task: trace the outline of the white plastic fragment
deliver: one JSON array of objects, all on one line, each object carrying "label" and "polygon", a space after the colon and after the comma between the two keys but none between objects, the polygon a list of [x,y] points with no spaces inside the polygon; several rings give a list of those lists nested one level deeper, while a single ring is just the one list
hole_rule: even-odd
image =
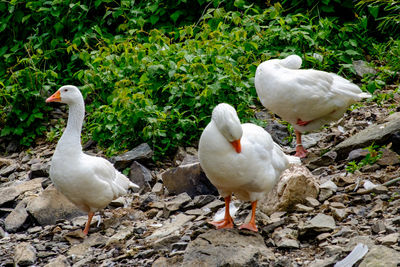
[{"label": "white plastic fragment", "polygon": [[364,181],[363,187],[367,190],[369,190],[375,188],[377,185],[368,180]]},{"label": "white plastic fragment", "polygon": [[[216,212],[214,216],[214,221],[219,221],[223,219],[224,219],[225,211],[225,207],[223,207]],[[235,205],[232,201],[229,206],[229,212],[232,218],[233,217],[234,217],[239,208],[235,206]]]},{"label": "white plastic fragment", "polygon": [[335,267],[352,267],[352,266],[366,255],[368,251],[368,249],[367,245],[360,243],[356,245],[356,247],[351,251],[352,252],[348,255],[342,260],[338,262],[333,266]]}]

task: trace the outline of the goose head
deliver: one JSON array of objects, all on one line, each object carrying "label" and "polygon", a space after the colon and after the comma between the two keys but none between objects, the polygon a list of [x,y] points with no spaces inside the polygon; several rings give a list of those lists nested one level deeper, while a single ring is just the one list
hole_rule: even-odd
[{"label": "goose head", "polygon": [[302,59],[297,55],[291,55],[281,60],[281,65],[287,68],[292,69],[299,69],[301,67],[302,63]]},{"label": "goose head", "polygon": [[215,107],[212,113],[212,120],[215,124],[220,133],[224,136],[227,141],[232,144],[238,154],[241,152],[241,147],[240,140],[243,134],[242,127],[236,111],[233,107],[225,103],[221,103]]},{"label": "goose head", "polygon": [[79,89],[75,86],[70,85],[66,85],[61,87],[55,92],[55,93],[48,98],[46,99],[46,103],[51,102],[57,102],[64,103],[69,105],[75,103],[80,102],[82,98],[82,95]]}]

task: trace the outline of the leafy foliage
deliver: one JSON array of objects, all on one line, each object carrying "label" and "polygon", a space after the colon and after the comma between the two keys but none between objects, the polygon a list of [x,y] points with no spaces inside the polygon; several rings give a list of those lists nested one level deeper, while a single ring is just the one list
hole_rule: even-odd
[{"label": "leafy foliage", "polygon": [[364,148],[368,150],[368,154],[361,160],[359,162],[353,161],[349,162],[345,169],[346,169],[347,172],[352,173],[353,173],[358,170],[365,166],[374,164],[375,163],[382,157],[382,153],[384,153],[380,150],[376,150],[380,147],[377,145],[372,144],[368,147]]},{"label": "leafy foliage", "polygon": [[[278,3],[266,5],[264,1],[231,1],[209,0],[188,1],[182,0],[120,1],[99,0],[93,1],[16,1],[0,2],[0,38],[6,41],[0,49],[0,58],[5,63],[0,65],[0,114],[1,136],[28,146],[46,131],[45,124],[49,119],[50,107],[45,105],[44,99],[63,84],[74,84],[80,87],[86,99],[87,120],[84,139],[93,138],[111,154],[146,141],[154,146],[157,157],[170,153],[179,145],[193,144],[197,141],[202,130],[209,121],[212,108],[219,102],[228,102],[236,107],[243,122],[250,121],[258,123],[253,117],[253,107],[258,104],[254,87],[254,73],[259,63],[272,57],[282,57],[293,53],[303,55],[305,66],[338,73],[351,77],[354,72],[351,62],[369,53],[376,59],[398,64],[398,56],[385,57],[377,50],[397,52],[399,42],[392,40],[398,46],[379,46],[369,34],[367,17],[362,17],[346,22],[336,17],[314,17],[313,12],[291,13]],[[50,141],[57,140],[63,125],[61,122],[48,131],[47,136]],[[322,56],[322,60],[315,59],[314,53]],[[323,1],[327,7],[332,1]]]}]

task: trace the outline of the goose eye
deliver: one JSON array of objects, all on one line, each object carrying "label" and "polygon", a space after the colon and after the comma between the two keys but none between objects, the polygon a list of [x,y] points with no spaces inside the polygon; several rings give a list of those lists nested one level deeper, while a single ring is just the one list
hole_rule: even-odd
[{"label": "goose eye", "polygon": [[68,89],[64,89],[64,92],[68,92]]}]

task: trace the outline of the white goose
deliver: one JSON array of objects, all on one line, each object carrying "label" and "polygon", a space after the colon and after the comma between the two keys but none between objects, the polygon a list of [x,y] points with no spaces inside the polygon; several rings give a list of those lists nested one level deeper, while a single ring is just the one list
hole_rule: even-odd
[{"label": "white goose", "polygon": [[199,141],[199,157],[201,165],[208,178],[216,187],[221,195],[225,200],[225,216],[222,221],[212,222],[217,228],[233,228],[233,221],[229,213],[229,206],[232,192],[239,198],[245,201],[251,201],[252,207],[252,214],[249,222],[241,225],[240,229],[245,228],[253,231],[257,231],[255,220],[255,213],[257,202],[266,193],[273,189],[281,174],[288,166],[289,162],[294,163],[298,163],[301,161],[296,157],[286,156],[282,151],[278,145],[274,143],[270,135],[260,127],[249,123],[241,124],[234,108],[227,104],[223,103],[216,106],[213,111],[211,121],[204,130]]},{"label": "white goose", "polygon": [[128,188],[138,187],[125,176],[115,169],[111,163],[104,158],[91,156],[83,153],[81,143],[81,131],[85,110],[84,101],[81,93],[77,87],[70,85],[62,86],[62,87],[46,100],[46,102],[61,102],[69,105],[69,113],[67,126],[57,145],[51,162],[50,177],[57,189],[79,208],[88,213],[88,220],[83,232],[86,236],[89,231],[91,221],[95,212],[106,207],[111,201],[127,193]]},{"label": "white goose", "polygon": [[337,120],[341,117],[350,105],[364,98],[370,97],[370,94],[362,92],[358,86],[343,78],[335,74],[311,69],[299,69],[302,63],[301,58],[295,54],[282,59],[274,59],[263,62],[257,68],[255,76],[255,85],[258,96],[263,106],[280,116],[283,119],[291,123],[295,130],[297,144],[295,156],[305,157],[307,152],[303,147],[301,141],[301,132],[315,130],[319,128],[324,124]]}]

